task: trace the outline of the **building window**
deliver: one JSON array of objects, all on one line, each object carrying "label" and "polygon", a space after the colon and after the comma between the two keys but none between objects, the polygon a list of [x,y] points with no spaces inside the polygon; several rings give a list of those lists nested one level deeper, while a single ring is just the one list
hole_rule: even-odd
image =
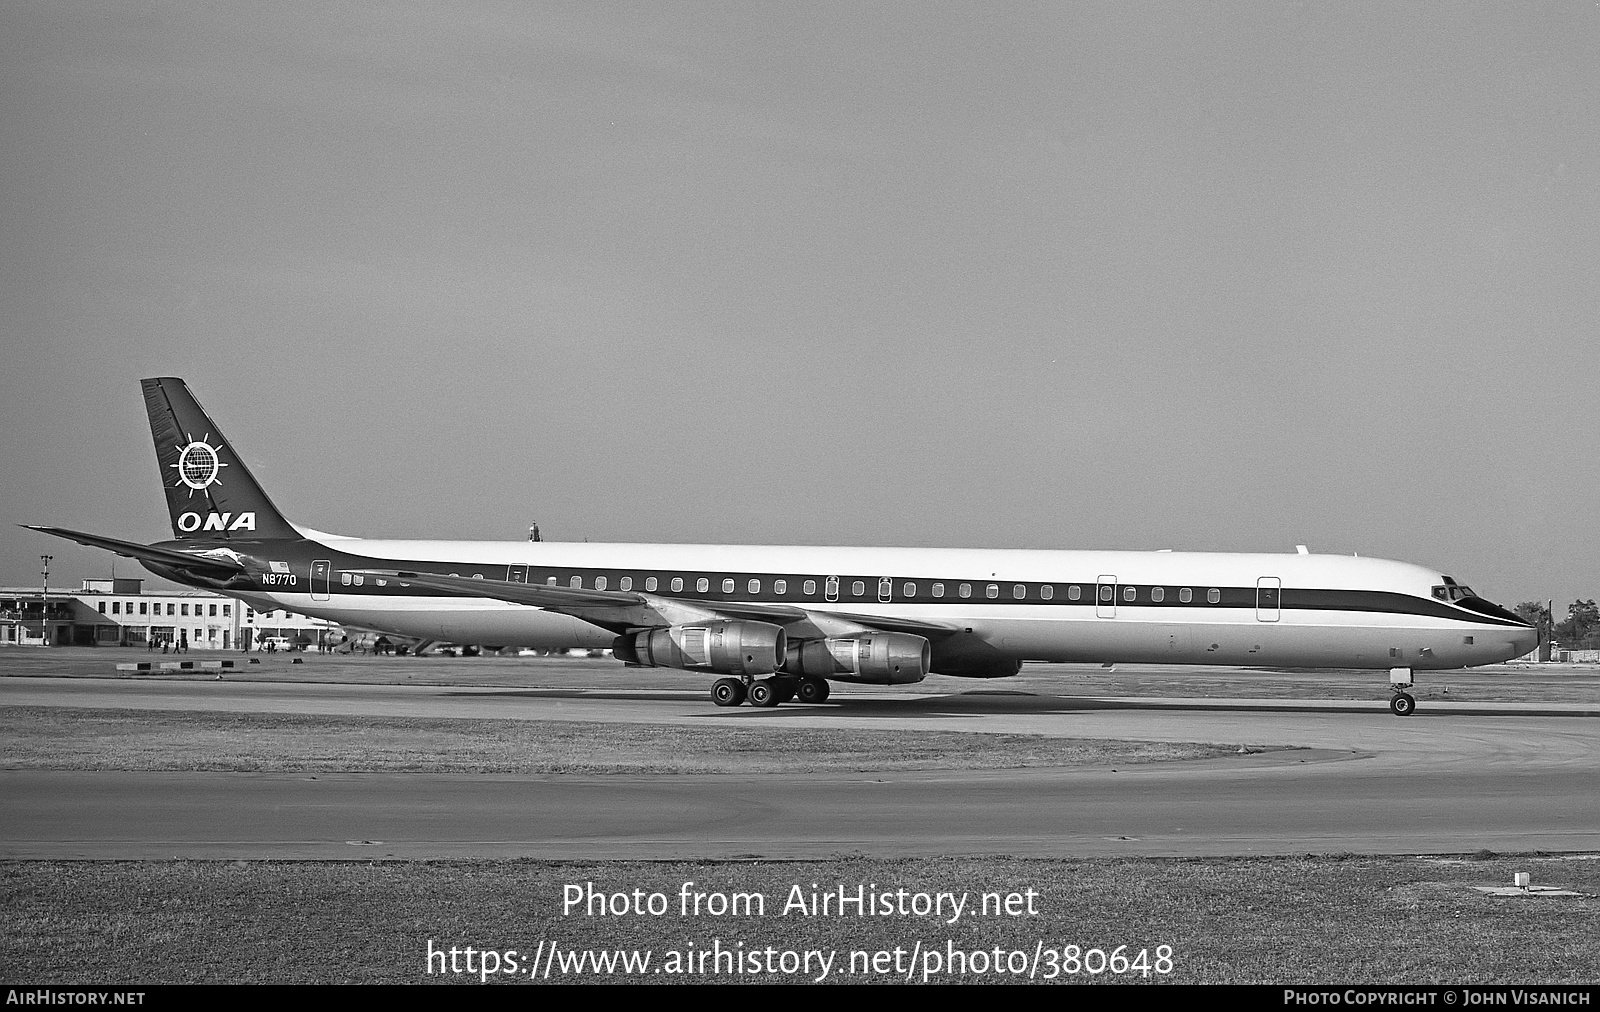
[{"label": "building window", "polygon": [[171,616],[175,615],[175,604],[169,601],[166,605],[166,615]]},{"label": "building window", "polygon": [[1186,587],[1179,590],[1179,599],[1181,603],[1190,603],[1192,599],[1192,589]]},{"label": "building window", "polygon": [[225,617],[231,617],[231,604],[222,604],[222,615]]},{"label": "building window", "polygon": [[111,610],[112,614],[120,614],[120,602],[113,601],[111,604]]},{"label": "building window", "polygon": [[181,605],[181,614],[186,617],[189,613],[189,604],[185,603]]},{"label": "building window", "polygon": [[139,614],[144,615],[148,613],[148,602],[139,602]]},{"label": "building window", "polygon": [[97,603],[97,607],[99,614],[106,614],[106,603],[102,601]]},{"label": "building window", "polygon": [[702,593],[707,593],[709,590],[709,579],[704,577],[698,578],[696,585],[697,592]]},{"label": "building window", "polygon": [[1207,599],[1209,603],[1216,604],[1220,602],[1220,590],[1215,588],[1207,590]]},{"label": "building window", "polygon": [[1150,593],[1151,601],[1158,603],[1164,601],[1164,588],[1158,586],[1152,588]]},{"label": "building window", "polygon": [[1043,600],[1053,600],[1053,586],[1047,584],[1042,586],[1040,589],[1040,595]]},{"label": "building window", "polygon": [[1081,599],[1081,588],[1077,585],[1070,585],[1068,589],[1068,598],[1072,601],[1077,601]]},{"label": "building window", "polygon": [[218,606],[215,604],[210,604],[208,612],[209,616],[215,617],[218,613]]}]

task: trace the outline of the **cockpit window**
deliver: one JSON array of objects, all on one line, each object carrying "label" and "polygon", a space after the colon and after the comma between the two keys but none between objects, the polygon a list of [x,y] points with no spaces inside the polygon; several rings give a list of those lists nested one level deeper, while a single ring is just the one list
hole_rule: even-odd
[{"label": "cockpit window", "polygon": [[1437,585],[1432,588],[1432,594],[1436,599],[1454,602],[1477,597],[1470,587],[1457,584],[1450,577],[1444,577],[1448,584],[1442,585]]}]

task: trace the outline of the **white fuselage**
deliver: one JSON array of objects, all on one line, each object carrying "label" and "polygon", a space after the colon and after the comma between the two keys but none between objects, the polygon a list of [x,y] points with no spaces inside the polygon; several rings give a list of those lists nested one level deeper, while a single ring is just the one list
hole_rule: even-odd
[{"label": "white fuselage", "polygon": [[[720,601],[794,605],[818,616],[867,616],[932,623],[968,632],[1008,658],[1060,662],[1127,662],[1263,666],[1443,669],[1498,662],[1529,652],[1537,642],[1536,631],[1436,600],[1439,571],[1395,561],[1330,555],[622,544],[365,540],[316,535],[331,560],[325,583],[238,595],[256,608],[279,607],[346,624],[420,638],[504,646],[604,648],[617,634],[573,617],[518,604],[472,597],[409,595],[348,574],[359,569],[404,569],[408,563],[448,564],[452,573],[506,581],[509,567],[526,567],[526,582],[560,579],[560,586],[635,590],[714,611]],[[836,593],[829,595],[829,577],[838,578]]]}]

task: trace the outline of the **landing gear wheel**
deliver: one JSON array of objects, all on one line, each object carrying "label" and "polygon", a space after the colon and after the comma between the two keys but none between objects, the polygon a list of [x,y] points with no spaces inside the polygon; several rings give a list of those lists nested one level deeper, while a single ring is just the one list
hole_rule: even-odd
[{"label": "landing gear wheel", "polygon": [[812,677],[804,677],[799,680],[797,691],[797,698],[804,703],[824,703],[830,696],[830,685],[825,679]]},{"label": "landing gear wheel", "polygon": [[761,679],[752,683],[749,689],[748,697],[751,705],[764,708],[775,707],[781,702],[781,689],[775,684],[773,679]]},{"label": "landing gear wheel", "polygon": [[723,678],[714,683],[711,690],[711,696],[714,703],[720,707],[736,707],[742,704],[746,697],[746,690],[743,683],[737,679],[731,678]]},{"label": "landing gear wheel", "polygon": [[1416,704],[1414,697],[1406,693],[1397,693],[1391,698],[1390,709],[1396,716],[1409,716],[1414,712]]}]

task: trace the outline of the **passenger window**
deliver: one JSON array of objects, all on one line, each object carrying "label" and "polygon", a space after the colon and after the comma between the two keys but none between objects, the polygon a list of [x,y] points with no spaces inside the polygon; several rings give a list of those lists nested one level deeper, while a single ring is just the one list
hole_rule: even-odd
[{"label": "passenger window", "polygon": [[1130,602],[1135,601],[1137,592],[1135,586],[1126,586],[1124,589],[1124,600]]},{"label": "passenger window", "polygon": [[829,601],[837,601],[839,593],[840,583],[838,576],[829,576],[825,583],[825,599]]},{"label": "passenger window", "polygon": [[606,577],[600,576],[595,579],[595,590],[606,590],[608,581]]},{"label": "passenger window", "polygon": [[760,593],[760,579],[749,579],[747,586],[747,590],[750,595],[756,595]]},{"label": "passenger window", "polygon": [[908,582],[903,585],[903,596],[909,598],[915,597],[917,592],[917,588],[916,583]]},{"label": "passenger window", "polygon": [[1053,600],[1053,586],[1047,584],[1042,586],[1040,590],[1040,595],[1043,600]]},{"label": "passenger window", "polygon": [[681,592],[684,587],[684,580],[680,577],[674,577],[671,583],[671,590],[674,592]]},{"label": "passenger window", "polygon": [[865,585],[864,581],[854,581],[852,585],[852,591],[855,596],[863,596],[865,592]]},{"label": "passenger window", "polygon": [[803,586],[803,594],[807,596],[813,596],[816,592],[816,582],[813,580],[805,580]]},{"label": "passenger window", "polygon": [[1220,602],[1220,590],[1215,588],[1207,590],[1207,599],[1209,603],[1216,604]]},{"label": "passenger window", "polygon": [[1114,598],[1114,589],[1109,585],[1102,585],[1099,589],[1099,599],[1103,602],[1112,602]]},{"label": "passenger window", "polygon": [[781,596],[786,594],[786,581],[781,579],[774,581],[774,593]]},{"label": "passenger window", "polygon": [[646,592],[653,592],[657,590],[658,585],[658,581],[656,577],[652,576],[646,578],[645,585]]},{"label": "passenger window", "polygon": [[944,585],[939,582],[935,582],[932,586],[932,596],[935,598],[941,598],[945,595]]},{"label": "passenger window", "polygon": [[1192,593],[1191,588],[1180,588],[1179,595],[1179,599],[1181,603],[1190,603],[1192,599]]},{"label": "passenger window", "polygon": [[733,593],[735,588],[735,581],[731,578],[725,578],[722,582],[722,589],[723,593]]},{"label": "passenger window", "polygon": [[1164,601],[1164,588],[1158,586],[1151,589],[1150,596],[1152,602],[1158,603]]},{"label": "passenger window", "polygon": [[1016,584],[1013,588],[1013,595],[1014,599],[1025,599],[1026,595],[1026,588],[1024,584]]},{"label": "passenger window", "polygon": [[[341,585],[348,586],[352,584],[352,574],[346,572],[341,574],[340,581]],[[1443,588],[1436,588],[1436,597],[1437,595],[1437,591]]]},{"label": "passenger window", "polygon": [[619,585],[621,590],[628,591],[632,589],[632,581],[631,577],[627,577],[625,576],[620,579]]},{"label": "passenger window", "polygon": [[[362,586],[364,583],[364,575],[356,574],[353,581],[355,586]],[[226,608],[225,606],[224,614],[226,614]]]},{"label": "passenger window", "polygon": [[1081,599],[1081,588],[1077,585],[1070,585],[1068,589],[1068,599],[1072,601],[1077,601]]},{"label": "passenger window", "polygon": [[573,588],[581,588],[582,584],[582,576],[574,576],[570,578],[569,585]]},{"label": "passenger window", "polygon": [[698,593],[707,593],[709,590],[709,579],[705,577],[697,578],[696,589]]},{"label": "passenger window", "polygon": [[999,592],[998,586],[994,584],[990,584],[986,586],[985,594],[987,598],[992,599],[998,598]]},{"label": "passenger window", "polygon": [[555,586],[558,582],[558,578],[555,576],[551,576],[546,581],[547,585],[551,586]]},{"label": "passenger window", "polygon": [[972,592],[971,585],[967,583],[961,583],[958,588],[958,596],[963,599],[970,598]]}]

